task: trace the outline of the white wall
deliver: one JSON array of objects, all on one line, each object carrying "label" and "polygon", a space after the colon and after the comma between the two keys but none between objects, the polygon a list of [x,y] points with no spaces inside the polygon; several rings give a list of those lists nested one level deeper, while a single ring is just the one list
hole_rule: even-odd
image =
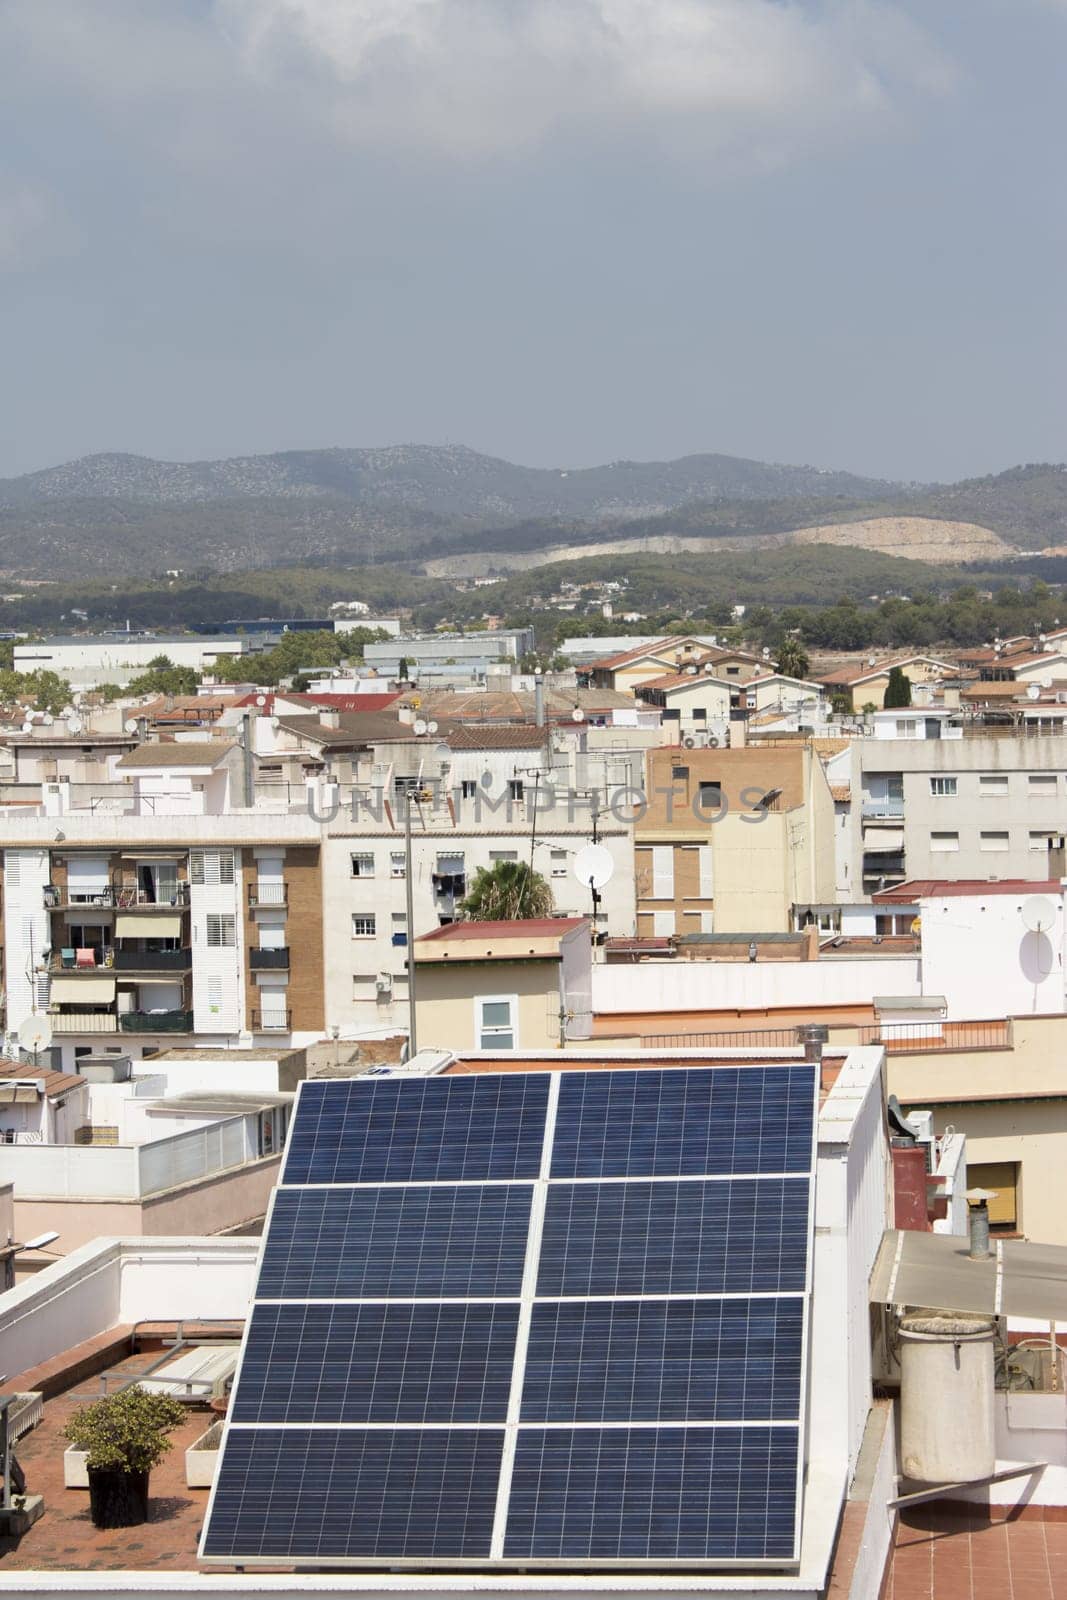
[{"label": "white wall", "polygon": [[923,899],[921,906],[923,993],[946,996],[949,1018],[970,1020],[1039,1013],[1061,1013],[1064,1009],[1064,902],[1062,894],[1039,893],[1055,909],[1054,923],[1048,934],[1029,932],[1022,919],[1022,909],[1033,896],[1024,891],[1018,894],[994,894]]},{"label": "white wall", "polygon": [[869,1005],[873,995],[920,994],[919,959],[909,956],[867,959],[836,958],[814,962],[725,963],[697,961],[651,961],[628,965],[595,965],[593,972],[593,1001],[595,1014],[809,1007],[858,1004]]}]

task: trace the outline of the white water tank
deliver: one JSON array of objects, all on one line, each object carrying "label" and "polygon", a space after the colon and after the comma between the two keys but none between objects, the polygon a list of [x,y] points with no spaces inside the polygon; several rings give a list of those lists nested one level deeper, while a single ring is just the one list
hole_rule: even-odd
[{"label": "white water tank", "polygon": [[994,1322],[989,1318],[961,1313],[925,1311],[906,1316],[900,1324],[901,1358],[901,1453],[903,1477],[928,1484],[966,1483],[987,1477],[995,1471],[994,1409]]}]

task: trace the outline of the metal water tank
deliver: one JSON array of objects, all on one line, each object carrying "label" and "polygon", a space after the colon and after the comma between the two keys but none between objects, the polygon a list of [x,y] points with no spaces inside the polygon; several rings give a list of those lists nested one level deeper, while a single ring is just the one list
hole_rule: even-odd
[{"label": "metal water tank", "polygon": [[922,1483],[964,1483],[987,1477],[995,1471],[994,1400],[994,1323],[990,1318],[960,1313],[925,1311],[906,1316],[900,1324],[901,1358],[901,1451],[903,1476]]}]

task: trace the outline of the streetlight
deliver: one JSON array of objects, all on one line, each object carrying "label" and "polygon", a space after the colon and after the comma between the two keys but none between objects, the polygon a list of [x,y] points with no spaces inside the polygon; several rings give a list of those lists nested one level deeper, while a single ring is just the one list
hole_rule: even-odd
[{"label": "streetlight", "polygon": [[59,1232],[55,1230],[48,1230],[21,1244],[10,1242],[0,1247],[0,1263],[2,1263],[3,1290],[13,1288],[15,1283],[14,1259],[17,1254],[42,1250],[59,1238]]}]

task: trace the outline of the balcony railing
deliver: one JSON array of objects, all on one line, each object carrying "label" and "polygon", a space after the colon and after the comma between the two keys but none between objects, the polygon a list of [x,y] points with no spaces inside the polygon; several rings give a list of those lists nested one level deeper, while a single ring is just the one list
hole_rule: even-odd
[{"label": "balcony railing", "polygon": [[904,801],[900,799],[882,799],[864,798],[862,802],[862,816],[864,820],[901,820],[905,817]]},{"label": "balcony railing", "polygon": [[270,882],[266,883],[251,883],[248,887],[248,909],[270,908],[279,909],[286,908],[288,904],[288,887],[286,883]]},{"label": "balcony railing", "polygon": [[267,949],[257,948],[251,949],[249,953],[251,971],[288,971],[290,964],[290,953],[288,947]]},{"label": "balcony railing", "polygon": [[936,1021],[864,1025],[859,1031],[861,1044],[882,1044],[891,1053],[906,1052],[915,1053],[1010,1049],[1012,1045],[1011,1023],[1008,1019],[962,1022]]},{"label": "balcony railing", "polygon": [[252,1032],[289,1032],[291,1025],[291,1011],[287,1010],[283,1012],[252,1012]]},{"label": "balcony railing", "polygon": [[155,911],[187,906],[189,902],[189,883],[179,882],[166,894],[157,897],[150,891],[139,886],[126,884],[117,886],[114,891],[115,897],[114,903],[119,909]]},{"label": "balcony railing", "polygon": [[170,950],[141,951],[122,949],[114,951],[112,963],[113,970],[123,972],[147,972],[168,971],[181,972],[189,970],[192,964],[192,950],[187,948]]},{"label": "balcony railing", "polygon": [[189,884],[182,882],[176,885],[170,894],[157,898],[149,890],[134,884],[113,884],[94,891],[71,890],[69,886],[48,884],[43,887],[43,903],[46,910],[99,910],[115,908],[133,910],[161,910],[189,905]]},{"label": "balcony railing", "polygon": [[106,887],[98,891],[86,892],[75,891],[73,895],[67,886],[49,884],[44,886],[43,893],[44,908],[49,910],[68,909],[109,909],[115,906],[115,890],[111,887]]},{"label": "balcony railing", "polygon": [[137,1033],[193,1033],[193,1015],[191,1011],[179,1010],[162,1012],[147,1012],[133,1011],[122,1013],[119,1020],[122,1031]]},{"label": "balcony railing", "polygon": [[49,1013],[54,1034],[116,1034],[119,1030],[119,1022],[115,1011],[80,1012],[62,1011],[52,1008]]}]

